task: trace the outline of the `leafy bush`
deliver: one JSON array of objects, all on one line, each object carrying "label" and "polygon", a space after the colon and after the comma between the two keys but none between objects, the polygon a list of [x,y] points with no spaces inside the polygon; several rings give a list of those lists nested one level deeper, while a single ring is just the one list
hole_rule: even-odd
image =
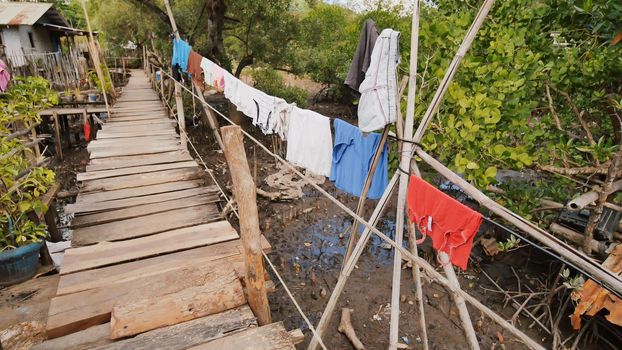
[{"label": "leafy bush", "polygon": [[285,85],[283,78],[276,70],[269,68],[257,68],[252,71],[251,75],[255,83],[255,87],[270,95],[285,99],[288,103],[296,103],[296,105],[303,108],[307,106],[308,102],[308,93],[303,89]]},{"label": "leafy bush", "polygon": [[33,167],[25,155],[32,153],[32,149],[25,146],[21,138],[10,134],[14,131],[8,126],[19,126],[27,129],[40,122],[39,111],[53,105],[58,102],[57,94],[49,89],[49,82],[42,78],[31,77],[27,78],[16,77],[11,87],[4,95],[0,95],[0,181],[3,187],[0,191],[0,252],[7,249],[11,249],[40,241],[46,234],[45,225],[36,224],[30,218],[29,213],[41,214],[48,210],[40,199],[54,181],[55,175],[53,171],[40,167]]}]

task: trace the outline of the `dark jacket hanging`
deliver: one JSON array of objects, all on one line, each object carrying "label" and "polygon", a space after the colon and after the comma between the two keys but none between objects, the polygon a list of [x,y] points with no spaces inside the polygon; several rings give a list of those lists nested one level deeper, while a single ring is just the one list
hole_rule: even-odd
[{"label": "dark jacket hanging", "polygon": [[359,39],[359,41],[346,79],[344,83],[355,91],[358,91],[360,85],[364,79],[368,68],[370,64],[371,55],[376,41],[379,35],[375,24],[373,20],[367,19],[364,23]]}]

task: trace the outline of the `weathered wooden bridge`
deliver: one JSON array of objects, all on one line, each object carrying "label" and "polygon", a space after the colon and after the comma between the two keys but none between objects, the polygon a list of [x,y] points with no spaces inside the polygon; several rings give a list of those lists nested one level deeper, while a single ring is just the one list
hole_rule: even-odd
[{"label": "weathered wooden bridge", "polygon": [[[175,130],[176,123],[170,119],[143,70],[135,70],[121,97],[112,110],[112,115],[89,145],[90,159],[85,172],[76,175],[81,187],[75,203],[66,206],[66,211],[74,213],[72,247],[65,252],[57,293],[51,302],[47,323],[48,340],[35,349],[60,349],[83,348],[122,349],[294,349],[293,343],[300,340],[300,332],[287,332],[281,322],[258,327],[256,319],[248,305],[244,290],[244,255],[238,232],[222,217],[217,204],[220,199],[216,186],[206,186],[205,173],[190,156]],[[262,236],[262,248],[266,251],[271,247]]]}]

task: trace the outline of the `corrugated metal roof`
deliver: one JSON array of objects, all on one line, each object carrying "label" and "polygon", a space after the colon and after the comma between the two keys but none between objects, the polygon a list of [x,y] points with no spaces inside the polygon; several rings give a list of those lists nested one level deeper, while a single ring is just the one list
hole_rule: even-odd
[{"label": "corrugated metal roof", "polygon": [[0,25],[32,25],[36,23],[45,16],[46,18],[45,22],[51,22],[58,25],[68,25],[66,21],[58,12],[51,3],[40,3],[18,2],[0,2]]}]

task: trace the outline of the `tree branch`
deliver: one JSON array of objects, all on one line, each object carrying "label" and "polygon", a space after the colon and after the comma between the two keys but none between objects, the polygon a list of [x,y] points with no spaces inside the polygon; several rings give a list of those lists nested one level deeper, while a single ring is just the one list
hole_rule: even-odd
[{"label": "tree branch", "polygon": [[203,4],[201,11],[193,28],[188,39],[191,43],[192,42],[196,33],[196,31],[200,23],[202,23],[202,20],[201,20],[203,16],[207,6],[207,2],[205,1]]},{"label": "tree branch", "polygon": [[[164,22],[164,24],[172,30],[172,27],[168,17],[168,14],[163,10],[155,3],[151,0],[124,0],[134,4],[138,6],[143,6],[149,10]],[[185,32],[178,26],[178,30],[180,35]]]},{"label": "tree branch", "polygon": [[588,139],[591,145],[594,145],[595,143],[593,136],[587,124],[583,118],[585,111],[580,111],[568,93],[559,89],[553,86],[550,82],[546,85],[564,97],[567,101],[571,107],[573,111],[577,116],[580,123],[585,132]]},{"label": "tree branch", "polygon": [[240,61],[240,62],[237,67],[234,76],[235,74],[235,77],[239,78],[243,69],[246,67],[251,65],[254,61],[253,57],[251,56],[244,56]]}]

